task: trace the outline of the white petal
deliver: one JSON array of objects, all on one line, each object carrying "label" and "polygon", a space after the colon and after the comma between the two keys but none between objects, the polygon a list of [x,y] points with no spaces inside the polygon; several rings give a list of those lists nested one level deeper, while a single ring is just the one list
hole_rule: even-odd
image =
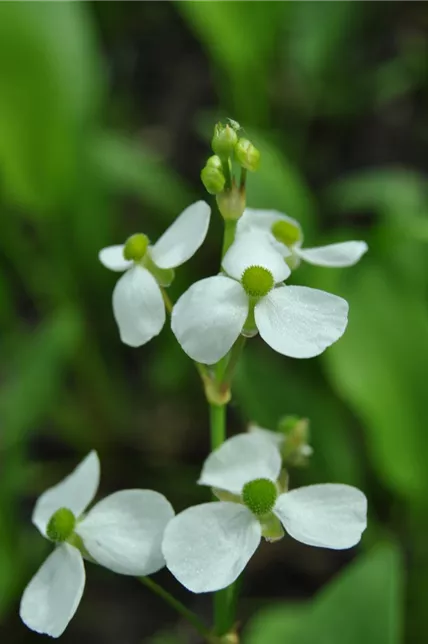
[{"label": "white petal", "polygon": [[281,220],[289,223],[296,227],[300,232],[300,238],[304,237],[303,236],[301,227],[298,221],[284,214],[275,210],[247,209],[244,212],[242,216],[238,221],[237,226],[237,233],[239,234],[252,231],[267,231],[270,233],[274,223]]},{"label": "white petal", "polygon": [[281,495],[277,500],[274,511],[283,524],[288,533],[297,540],[308,545],[336,549],[344,549],[352,547],[358,543],[367,523],[367,501],[365,495],[360,491],[352,486],[337,484],[321,484],[300,488]]},{"label": "white petal", "polygon": [[165,307],[160,288],[155,279],[145,268],[136,265],[130,269],[118,280],[113,293],[113,309],[122,342],[132,347],[139,347],[158,335],[162,329],[166,319]]},{"label": "white petal", "polygon": [[239,335],[247,318],[249,305],[247,295],[240,284],[225,276],[215,276],[196,282],[177,301],[172,312],[171,323],[172,330],[183,349],[192,359],[205,364],[213,364],[219,361],[229,350]]},{"label": "white petal", "polygon": [[277,447],[281,447],[285,441],[285,436],[283,433],[266,429],[253,424],[248,427],[248,431],[251,435],[255,435],[263,438],[272,444]]},{"label": "white petal", "polygon": [[318,355],[341,337],[345,330],[347,324],[348,304],[344,299],[320,290],[296,286],[285,286],[273,290],[258,302],[255,308],[255,320],[260,334],[267,344],[276,351],[284,355],[296,358],[310,358]]},{"label": "white petal", "polygon": [[53,514],[60,508],[69,508],[77,518],[81,515],[94,498],[99,485],[100,471],[100,465],[97,453],[92,450],[79,465],[75,468],[73,472],[59,483],[45,491],[39,498],[36,503],[33,513],[32,518],[33,523],[44,536],[46,533],[46,528],[49,521]]},{"label": "white petal", "polygon": [[27,586],[23,594],[20,607],[20,616],[22,620],[31,630],[57,638],[63,633],[76,611],[81,599],[85,584],[85,573],[82,556],[76,548],[67,544],[62,544],[51,553]]},{"label": "white petal", "polygon": [[149,575],[164,567],[165,563],[161,550],[161,542],[166,525],[174,516],[173,508],[164,496],[155,491],[134,489],[119,491],[107,497],[98,503],[94,507],[77,527],[76,532],[82,537],[85,547],[93,558],[100,564],[116,573],[136,576]]},{"label": "white petal", "polygon": [[154,245],[152,249],[152,260],[161,268],[173,268],[182,264],[195,254],[205,239],[208,229],[211,210],[207,203],[203,201],[198,201],[184,210],[181,214]]},{"label": "white petal", "polygon": [[225,255],[222,261],[222,265],[225,271],[232,277],[237,280],[241,279],[245,269],[251,266],[260,266],[266,268],[272,273],[275,283],[283,282],[290,274],[290,269],[284,260],[284,256],[278,252],[258,234],[253,232],[237,237],[234,242]]},{"label": "white petal", "polygon": [[221,446],[211,453],[205,461],[198,484],[219,488],[235,494],[241,494],[243,486],[248,482],[258,478],[266,478],[276,482],[281,469],[281,457],[278,448],[264,438],[256,435],[246,434],[240,434],[225,441]]},{"label": "white petal", "polygon": [[362,256],[368,249],[366,242],[362,241],[350,241],[339,243],[313,248],[301,248],[295,247],[295,253],[301,258],[311,264],[326,267],[344,267],[351,266],[357,263]]},{"label": "white petal", "polygon": [[129,261],[124,258],[123,253],[124,245],[115,245],[104,248],[100,251],[98,256],[101,263],[107,268],[111,270],[121,272],[126,270],[132,266],[133,262]]},{"label": "white petal", "polygon": [[214,502],[191,507],[178,515],[167,525],[162,547],[168,569],[186,588],[196,593],[213,592],[226,587],[235,581],[246,565],[260,543],[261,535],[260,524],[246,507],[239,504],[224,502]]}]

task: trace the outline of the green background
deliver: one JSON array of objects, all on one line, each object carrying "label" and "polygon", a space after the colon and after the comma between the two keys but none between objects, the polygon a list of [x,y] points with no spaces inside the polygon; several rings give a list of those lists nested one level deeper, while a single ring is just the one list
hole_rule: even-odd
[{"label": "green background", "polygon": [[[234,398],[229,413],[229,434],[243,430],[250,419],[272,429],[281,415],[289,413],[310,417],[314,452],[309,468],[291,473],[292,486],[326,481],[356,484],[369,498],[369,526],[358,549],[342,552],[312,549],[287,538],[273,545],[263,544],[250,564],[244,580],[240,617],[246,624],[243,641],[249,644],[389,644],[426,642],[428,581],[428,441],[426,408],[428,361],[428,195],[426,179],[428,140],[428,6],[417,2],[69,2],[0,3],[0,638],[6,643],[42,641],[22,625],[17,613],[22,590],[50,549],[29,521],[36,496],[69,472],[92,447],[98,450],[102,464],[101,495],[126,487],[155,488],[166,495],[177,510],[206,499],[206,491],[194,485],[208,448],[207,412],[195,371],[166,326],[157,340],[135,351],[120,343],[111,310],[111,292],[118,275],[105,270],[97,260],[98,250],[140,230],[155,239],[189,202],[203,197],[214,207],[206,245],[178,273],[170,292],[174,300],[194,281],[218,271],[222,221],[199,180],[214,122],[226,116],[238,120],[262,153],[261,171],[249,177],[248,205],[282,210],[302,223],[308,245],[365,238],[371,250],[356,267],[338,270],[301,266],[292,282],[323,288],[348,299],[351,319],[344,338],[319,358],[299,362],[275,354],[257,338],[249,343],[236,377]],[[87,565],[87,592],[62,640],[66,643],[172,644],[197,641],[172,612],[131,579]],[[206,619],[210,619],[211,597],[190,595],[164,570],[156,578]]]}]

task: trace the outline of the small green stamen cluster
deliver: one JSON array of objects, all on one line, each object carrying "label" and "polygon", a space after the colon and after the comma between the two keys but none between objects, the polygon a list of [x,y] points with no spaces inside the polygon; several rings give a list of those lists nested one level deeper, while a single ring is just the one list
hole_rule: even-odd
[{"label": "small green stamen cluster", "polygon": [[50,539],[54,542],[63,542],[68,540],[73,533],[76,523],[76,519],[72,511],[67,508],[60,508],[53,514],[48,523],[46,533],[49,539]]},{"label": "small green stamen cluster", "polygon": [[267,269],[261,266],[249,266],[244,272],[241,279],[241,283],[247,294],[251,297],[256,297],[258,298],[267,295],[274,286],[274,279],[272,273]]},{"label": "small green stamen cluster", "polygon": [[276,486],[271,480],[260,478],[261,479],[256,479],[245,484],[242,493],[242,498],[243,502],[253,514],[260,517],[269,514],[272,510],[275,504],[278,494]]},{"label": "small green stamen cluster", "polygon": [[300,238],[300,232],[299,228],[290,222],[282,220],[279,220],[274,223],[271,228],[271,231],[274,236],[276,240],[282,243],[287,246],[291,246],[297,242]]},{"label": "small green stamen cluster", "polygon": [[126,242],[124,247],[123,254],[125,259],[131,261],[139,261],[143,259],[146,253],[147,249],[149,245],[149,240],[147,236],[141,233],[137,233],[128,238]]}]

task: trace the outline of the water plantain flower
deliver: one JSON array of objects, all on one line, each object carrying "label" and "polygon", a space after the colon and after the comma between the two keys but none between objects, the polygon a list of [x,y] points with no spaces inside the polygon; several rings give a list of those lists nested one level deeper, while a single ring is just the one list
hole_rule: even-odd
[{"label": "water plantain flower", "polygon": [[94,498],[99,485],[100,465],[96,452],[92,451],[71,474],[58,484],[44,492],[37,501],[32,517],[33,522],[43,536],[55,544],[55,548],[26,587],[21,600],[20,615],[24,623],[34,631],[56,637],[62,634],[75,613],[82,597],[85,584],[84,558],[91,560],[117,573],[134,576],[149,575],[161,569],[165,564],[160,545],[165,527],[174,515],[171,505],[162,495],[154,491],[134,489],[116,492],[97,503],[87,514],[83,514]]},{"label": "water plantain flower", "polygon": [[283,493],[278,481],[281,469],[281,457],[277,448],[263,437],[245,434],[233,437],[209,455],[204,465],[198,483],[212,487],[221,501],[202,504],[187,509],[172,519],[165,530],[162,547],[167,566],[173,575],[187,588],[196,593],[217,591],[233,583],[245,567],[260,543],[262,536],[269,540],[281,538],[284,529],[293,538],[307,545],[335,549],[347,549],[357,544],[366,526],[367,500],[362,492],[348,485],[332,484],[311,485]]},{"label": "water plantain flower", "polygon": [[210,220],[210,207],[203,201],[198,201],[185,209],[154,245],[150,245],[148,237],[143,234],[136,234],[129,238],[125,244],[106,247],[99,252],[99,259],[103,265],[113,271],[125,272],[116,285],[113,292],[113,310],[122,342],[133,347],[140,347],[159,334],[163,327],[166,319],[165,306],[160,286],[169,286],[174,276],[173,269],[179,266],[192,257],[205,240]]},{"label": "water plantain flower", "polygon": [[347,324],[348,304],[344,299],[320,290],[299,286],[284,286],[283,282],[290,274],[290,269],[279,252],[255,232],[238,237],[222,259],[222,267],[226,274],[210,277],[194,283],[179,299],[174,307],[171,319],[172,329],[184,351],[196,361],[207,364],[214,364],[226,354],[241,333],[250,337],[258,332],[264,341],[277,352],[293,358],[309,358],[318,355],[342,336]]}]

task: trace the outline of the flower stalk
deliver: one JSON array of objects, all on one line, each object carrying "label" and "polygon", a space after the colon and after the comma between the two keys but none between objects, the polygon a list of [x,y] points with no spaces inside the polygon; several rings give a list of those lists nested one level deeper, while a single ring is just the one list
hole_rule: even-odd
[{"label": "flower stalk", "polygon": [[194,612],[189,609],[161,586],[155,582],[149,577],[140,577],[137,579],[155,594],[161,598],[167,603],[187,621],[191,624],[207,643],[212,644],[220,644],[218,639],[197,616]]}]

